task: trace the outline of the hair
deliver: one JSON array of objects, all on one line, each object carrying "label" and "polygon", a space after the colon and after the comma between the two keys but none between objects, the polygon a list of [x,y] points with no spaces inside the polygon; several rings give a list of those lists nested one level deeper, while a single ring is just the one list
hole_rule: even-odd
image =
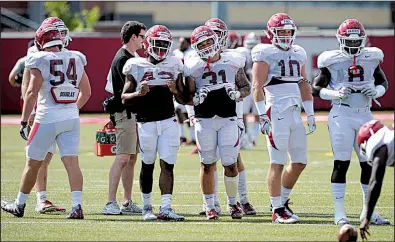
[{"label": "hair", "polygon": [[144,24],[137,21],[127,21],[123,26],[121,30],[121,39],[123,44],[125,44],[129,42],[133,34],[137,36],[139,35],[142,29],[145,30],[146,30],[146,26]]}]

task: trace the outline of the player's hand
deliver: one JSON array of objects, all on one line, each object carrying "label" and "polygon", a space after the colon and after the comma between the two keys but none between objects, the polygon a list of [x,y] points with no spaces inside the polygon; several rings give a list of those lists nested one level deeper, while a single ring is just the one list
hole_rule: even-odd
[{"label": "player's hand", "polygon": [[234,88],[230,85],[226,85],[228,86],[225,86],[227,93],[230,98],[230,99],[235,100],[236,100],[241,97],[239,96],[241,95],[239,91],[234,90]]},{"label": "player's hand", "polygon": [[362,239],[363,240],[367,240],[367,235],[371,236],[370,235],[369,231],[368,233],[369,225],[370,221],[369,221],[365,218],[363,222],[361,223],[360,228],[360,235]]},{"label": "player's hand", "polygon": [[352,87],[348,86],[344,86],[338,91],[339,93],[339,97],[340,99],[344,99],[348,97],[352,92],[354,90],[356,90]]},{"label": "player's hand", "polygon": [[146,81],[142,81],[139,86],[138,96],[139,94],[139,96],[143,96],[147,94],[150,91],[148,86],[148,82]]},{"label": "player's hand", "polygon": [[241,132],[240,136],[241,136],[243,135],[245,131],[245,127],[244,123],[243,118],[238,118],[237,120],[237,124]]},{"label": "player's hand", "polygon": [[168,83],[167,84],[170,90],[173,94],[177,94],[178,92],[178,90],[176,88],[176,81],[174,80],[170,80],[166,82]]},{"label": "player's hand", "polygon": [[267,114],[263,114],[259,116],[259,124],[261,132],[265,135],[269,135],[271,132],[271,122]]},{"label": "player's hand", "polygon": [[204,87],[200,89],[199,92],[199,104],[202,104],[207,97],[209,92],[211,91],[206,87]]},{"label": "player's hand", "polygon": [[20,135],[23,139],[27,141],[28,139],[29,134],[28,129],[28,122],[21,121],[20,134]]},{"label": "player's hand", "polygon": [[316,130],[316,126],[315,119],[314,115],[311,115],[307,117],[307,122],[309,131],[305,134],[308,135],[312,133]]},{"label": "player's hand", "polygon": [[29,118],[28,121],[28,125],[31,126],[33,125],[35,117],[35,115],[36,114],[32,113]]},{"label": "player's hand", "polygon": [[373,98],[376,96],[377,92],[374,85],[368,85],[364,87],[361,91],[361,93],[368,97]]}]

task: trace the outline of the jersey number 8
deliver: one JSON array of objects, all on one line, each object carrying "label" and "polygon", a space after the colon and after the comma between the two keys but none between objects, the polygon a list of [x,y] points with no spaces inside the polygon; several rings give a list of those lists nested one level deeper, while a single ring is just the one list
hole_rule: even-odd
[{"label": "jersey number 8", "polygon": [[[59,77],[59,81],[54,80],[50,80],[50,84],[54,86],[62,85],[65,81],[65,75],[62,71],[56,70],[56,66],[61,65],[63,65],[63,60],[59,59],[57,60],[50,60],[50,74],[54,76],[55,77]],[[76,86],[77,76],[76,69],[75,58],[70,58],[68,65],[68,67],[66,73],[67,78],[72,85]]]},{"label": "jersey number 8", "polygon": [[348,70],[349,82],[353,82],[354,78],[359,77],[360,79],[360,81],[364,81],[364,70],[362,66],[358,65],[354,66],[352,66],[348,68]]}]

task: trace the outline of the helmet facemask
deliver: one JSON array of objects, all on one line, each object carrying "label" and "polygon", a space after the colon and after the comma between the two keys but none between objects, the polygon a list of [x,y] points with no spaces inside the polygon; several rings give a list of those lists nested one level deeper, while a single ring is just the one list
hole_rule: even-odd
[{"label": "helmet facemask", "polygon": [[69,42],[72,41],[72,40],[69,34],[69,29],[67,27],[63,26],[62,27],[58,27],[59,30],[61,34],[64,47],[68,46]]},{"label": "helmet facemask", "polygon": [[162,38],[157,38],[147,37],[147,41],[149,42],[149,45],[147,49],[147,53],[155,59],[155,60],[160,61],[166,58],[169,54],[171,50],[173,44],[171,40]]},{"label": "helmet facemask", "polygon": [[[284,25],[284,27],[277,27],[269,29],[270,32],[273,36],[272,43],[280,48],[284,50],[288,50],[292,46],[296,36],[296,32],[297,28],[291,25]],[[280,30],[292,30],[292,35],[290,36],[280,36],[278,35],[278,31],[282,31]]]},{"label": "helmet facemask", "polygon": [[218,42],[221,47],[221,49],[226,49],[227,47],[227,42],[228,32],[227,30],[223,30],[218,28],[216,29],[211,29],[217,34],[218,40]]},{"label": "helmet facemask", "polygon": [[[214,36],[204,37],[202,38],[197,42],[192,45],[193,49],[195,49],[195,50],[202,59],[207,59],[212,58],[220,51],[222,46],[219,44],[217,35],[212,35]],[[202,43],[211,39],[213,42],[213,44],[209,46],[202,49],[199,49],[198,46]]]},{"label": "helmet facemask", "polygon": [[350,34],[350,36],[346,36],[336,35],[337,38],[339,42],[341,51],[345,54],[351,57],[359,55],[364,47],[365,47],[366,40],[366,36],[360,36],[357,34]]}]

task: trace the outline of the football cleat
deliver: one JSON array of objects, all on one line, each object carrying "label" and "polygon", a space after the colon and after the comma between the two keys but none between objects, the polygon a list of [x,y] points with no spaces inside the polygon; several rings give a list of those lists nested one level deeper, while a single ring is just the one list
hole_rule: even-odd
[{"label": "football cleat", "polygon": [[142,219],[145,220],[156,220],[157,218],[154,213],[153,210],[153,209],[151,205],[147,205],[143,207],[142,212]]},{"label": "football cleat", "polygon": [[121,211],[119,205],[118,206],[117,202],[108,202],[103,209],[102,212],[103,215],[117,215],[121,214]]},{"label": "football cleat", "polygon": [[83,211],[81,206],[79,203],[77,206],[73,207],[71,212],[68,214],[66,218],[69,219],[84,219]]},{"label": "football cleat", "polygon": [[290,200],[291,199],[287,199],[284,205],[286,212],[289,213],[292,217],[298,221],[300,221],[300,219],[289,207],[290,204],[293,204],[289,202]]},{"label": "football cleat", "polygon": [[229,208],[228,208],[230,216],[231,214],[232,219],[241,219],[242,217],[242,213],[243,213],[241,208],[239,204],[239,203],[235,205],[230,205],[229,203]]},{"label": "football cleat", "polygon": [[253,206],[249,203],[248,202],[244,204],[241,204],[241,207],[245,215],[256,215],[257,212],[256,211]]},{"label": "football cleat", "polygon": [[[215,201],[215,209],[216,211],[219,216],[223,214],[222,213],[221,207],[219,202],[216,203]],[[203,211],[200,212],[199,215],[206,215],[206,209],[207,211],[206,205],[207,204],[203,203]]]},{"label": "football cleat", "polygon": [[[371,224],[380,225],[389,225],[390,223],[390,221],[380,216],[377,212],[373,212],[371,219]],[[365,216],[365,212],[363,212],[360,217],[360,221],[362,222],[364,220]]]},{"label": "football cleat", "polygon": [[219,218],[219,216],[216,210],[214,209],[212,209],[208,211],[207,210],[206,215],[208,220],[218,220]]},{"label": "football cleat", "polygon": [[26,204],[21,205],[17,205],[16,202],[17,201],[11,202],[1,201],[1,207],[3,211],[10,213],[17,217],[22,217],[24,216],[24,212],[26,205]]},{"label": "football cleat", "polygon": [[56,212],[60,212],[61,213],[66,212],[66,209],[64,208],[53,205],[53,203],[48,200],[44,200],[46,201],[40,202],[40,203],[36,205],[35,211],[41,214]]},{"label": "football cleat", "polygon": [[121,214],[140,214],[142,213],[142,209],[135,203],[133,203],[130,199],[126,204],[122,204],[120,210]]},{"label": "football cleat", "polygon": [[347,218],[343,217],[335,221],[336,226],[337,225],[341,225],[342,226],[346,224],[350,224],[349,220]]},{"label": "football cleat", "polygon": [[290,224],[298,222],[298,220],[297,220],[290,215],[290,214],[286,212],[285,207],[282,207],[275,209],[272,214],[272,223]]},{"label": "football cleat", "polygon": [[175,212],[172,208],[168,207],[167,207],[163,209],[160,209],[160,212],[158,216],[157,217],[158,220],[163,221],[183,221],[185,220],[184,216],[178,215]]}]

